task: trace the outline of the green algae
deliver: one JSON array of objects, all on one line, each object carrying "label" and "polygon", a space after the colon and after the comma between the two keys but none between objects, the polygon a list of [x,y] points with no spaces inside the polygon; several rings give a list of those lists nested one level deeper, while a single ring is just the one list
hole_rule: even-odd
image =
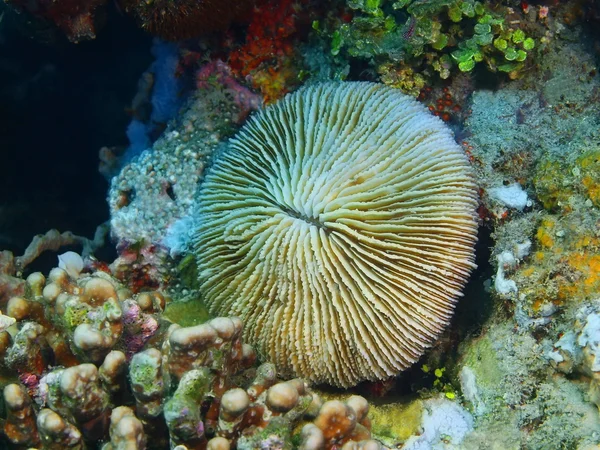
[{"label": "green algae", "polygon": [[497,351],[494,347],[489,335],[485,335],[469,343],[467,350],[461,361],[461,366],[467,366],[473,370],[477,376],[477,383],[482,387],[491,389],[501,383],[503,376],[503,371],[497,356]]},{"label": "green algae", "polygon": [[163,315],[167,319],[184,327],[199,325],[205,322],[211,318],[207,307],[202,301],[198,299],[187,301],[172,302],[167,305]]},{"label": "green algae", "polygon": [[[504,72],[512,79],[520,78],[526,66],[526,61],[536,46],[535,40],[519,27],[519,21],[506,19],[515,11],[503,10],[488,3],[471,0],[436,0],[427,2],[407,0],[393,2],[389,0],[347,0],[347,6],[353,17],[348,23],[319,25],[315,29],[321,36],[329,35],[331,54],[366,60],[373,64],[377,73],[387,73],[382,67],[394,66],[394,70],[409,73],[408,69],[413,69],[421,75],[426,74],[429,79],[436,73],[443,79],[448,79],[453,73],[473,71],[477,65],[485,65],[490,72]],[[414,94],[414,87],[405,92]]]},{"label": "green algae", "polygon": [[68,330],[73,331],[78,325],[86,323],[90,323],[91,321],[87,316],[90,308],[86,304],[77,303],[73,305],[68,305],[65,309],[64,315],[62,316],[62,320]]},{"label": "green algae", "polygon": [[249,450],[271,448],[276,448],[280,450],[292,450],[292,438],[290,428],[290,422],[282,415],[277,417],[273,417],[265,428],[250,436],[241,436],[237,444],[238,450]]},{"label": "green algae", "polygon": [[387,445],[395,448],[399,443],[403,443],[411,436],[418,433],[420,429],[423,410],[423,403],[419,398],[409,403],[394,403],[382,405],[375,405],[371,404],[369,410],[369,416],[372,426],[372,434]]},{"label": "green algae", "polygon": [[160,363],[145,354],[141,353],[135,355],[130,364],[130,369],[129,374],[132,385],[139,386],[141,391],[148,396],[152,393],[157,393],[162,392],[162,385],[156,382],[160,377]]}]

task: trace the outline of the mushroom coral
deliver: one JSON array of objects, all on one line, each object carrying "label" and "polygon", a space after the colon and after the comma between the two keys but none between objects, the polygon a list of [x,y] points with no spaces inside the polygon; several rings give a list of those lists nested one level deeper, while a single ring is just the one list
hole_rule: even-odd
[{"label": "mushroom coral", "polygon": [[216,155],[199,189],[194,247],[199,267],[199,281],[205,301],[216,314],[240,316],[246,324],[245,337],[284,374],[301,376],[313,382],[347,387],[364,380],[377,380],[393,376],[415,362],[440,334],[452,315],[454,306],[474,266],[477,191],[468,161],[447,127],[412,98],[384,85],[359,82],[330,83],[307,86],[253,116],[222,152]]}]

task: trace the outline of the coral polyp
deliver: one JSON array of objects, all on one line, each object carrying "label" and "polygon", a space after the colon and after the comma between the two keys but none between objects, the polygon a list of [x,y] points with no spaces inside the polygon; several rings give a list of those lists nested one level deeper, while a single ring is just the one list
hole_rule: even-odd
[{"label": "coral polyp", "polygon": [[209,32],[226,29],[234,20],[239,20],[252,9],[255,0],[243,0],[232,2],[227,2],[216,0],[123,0],[122,3],[126,11],[136,18],[142,28],[150,33],[163,39],[172,41],[189,39]]},{"label": "coral polyp", "polygon": [[466,158],[441,121],[431,116],[420,104],[391,88],[371,83],[326,83],[299,90],[253,118],[216,160],[200,187],[195,248],[198,260],[200,286],[205,300],[215,313],[239,315],[248,324],[246,337],[284,373],[339,386],[350,386],[364,380],[388,379],[414,363],[444,328],[473,266],[477,224],[475,214],[477,193]]}]

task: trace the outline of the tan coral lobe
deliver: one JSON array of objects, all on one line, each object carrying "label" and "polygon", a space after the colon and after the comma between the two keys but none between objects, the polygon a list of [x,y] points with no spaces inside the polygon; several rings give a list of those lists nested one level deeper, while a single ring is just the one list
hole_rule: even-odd
[{"label": "tan coral lobe", "polygon": [[239,316],[245,323],[244,337],[285,374],[340,386],[390,377],[414,363],[448,323],[456,301],[474,265],[477,193],[468,160],[443,122],[429,114],[421,104],[391,88],[371,83],[348,82],[318,84],[303,88],[254,116],[214,161],[200,187],[195,246],[199,267],[199,279],[205,300],[216,314]]}]

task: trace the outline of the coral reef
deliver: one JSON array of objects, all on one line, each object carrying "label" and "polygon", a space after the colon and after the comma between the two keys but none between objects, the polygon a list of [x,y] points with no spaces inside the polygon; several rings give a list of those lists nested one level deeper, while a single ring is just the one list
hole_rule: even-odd
[{"label": "coral reef", "polygon": [[[596,448],[600,445],[600,86],[595,49],[598,33],[582,34],[581,20],[598,23],[597,10],[590,2],[499,2],[468,0],[383,0],[195,2],[125,0],[119,3],[149,32],[167,39],[196,38],[175,44],[154,40],[155,63],[143,76],[130,109],[129,148],[102,148],[102,172],[110,179],[110,227],[118,255],[110,265],[90,255],[104,243],[105,225],[90,239],[54,230],[36,237],[22,256],[0,253],[0,447],[19,449],[359,449],[501,449]],[[32,1],[12,0],[11,4],[61,28],[73,42],[94,36],[104,2]],[[65,252],[47,276],[31,271],[40,254],[74,244],[82,253]],[[318,382],[344,387],[367,381],[349,390],[313,385]],[[250,113],[274,102],[246,122]],[[473,253],[478,230],[477,261]]]},{"label": "coral reef", "polygon": [[434,75],[446,80],[455,72],[472,72],[479,62],[493,72],[507,73],[511,79],[521,77],[536,43],[529,32],[542,35],[545,28],[542,23],[536,23],[535,14],[528,15],[520,8],[512,8],[494,3],[469,0],[435,1],[424,2],[407,0],[403,1],[379,0],[375,1],[347,0],[347,16],[329,18],[314,27],[323,35],[330,35],[331,51],[334,55],[344,53],[351,59],[362,59],[368,62],[381,77],[381,81],[401,89],[405,92],[415,96],[427,85],[435,81]]},{"label": "coral reef", "polygon": [[104,244],[105,238],[108,231],[108,224],[101,224],[96,230],[94,239],[89,239],[85,237],[76,235],[70,232],[65,232],[61,233],[57,230],[50,230],[43,235],[39,235],[35,236],[27,247],[22,255],[15,257],[10,251],[4,251],[0,252],[0,308],[5,308],[7,303],[11,297],[23,295],[25,292],[25,282],[20,276],[27,267],[45,251],[57,251],[64,246],[82,246],[82,254],[86,258],[98,248]]},{"label": "coral reef", "polygon": [[498,321],[490,324],[483,337],[464,344],[465,351],[461,366],[461,387],[466,400],[473,407],[476,429],[465,441],[465,448],[491,448],[488,443],[501,438],[506,448],[520,448],[523,442],[528,449],[547,449],[548,439],[552,439],[553,445],[565,447],[583,447],[587,444],[596,443],[600,425],[597,407],[586,400],[580,387],[563,377],[556,377],[545,356],[547,343],[540,343],[525,330],[515,332],[513,323],[502,323]]},{"label": "coral reef", "polygon": [[[152,246],[160,246],[180,253],[177,221],[191,214],[197,185],[209,157],[217,148],[220,142],[232,134],[235,126],[250,111],[261,105],[256,97],[229,78],[227,67],[220,63],[213,63],[201,68],[197,78],[197,89],[178,116],[170,123],[169,127],[153,146],[124,166],[118,175],[112,179],[108,199],[111,212],[111,235],[117,242],[118,247],[140,254],[133,246],[137,243],[142,249]],[[218,82],[226,79],[227,83],[222,86]],[[158,248],[149,253],[161,253]]]},{"label": "coral reef", "polygon": [[473,418],[466,410],[459,405],[442,397],[443,398],[433,398],[425,401],[423,405],[422,432],[417,436],[410,437],[405,443],[402,448],[408,450],[417,450],[427,448],[436,448],[442,445],[456,446],[460,445],[473,429]]},{"label": "coral reef", "polygon": [[[129,355],[139,350],[156,332],[159,326],[157,314],[165,308],[165,299],[159,292],[141,293],[133,296],[109,275],[103,272],[73,277],[64,269],[54,268],[46,279],[39,273],[30,274],[27,279],[27,291],[31,295],[10,298],[7,307],[7,314],[21,321],[28,321],[13,338],[22,345],[12,347],[6,352],[5,362],[8,367],[39,376],[50,361],[67,366],[75,360],[87,362],[100,363],[119,341],[123,343],[121,349]],[[48,346],[52,349],[52,360],[45,350]]]},{"label": "coral reef", "polygon": [[[125,166],[119,174],[112,180],[109,195],[109,204],[111,208],[111,234],[119,242],[134,244],[139,242],[143,245],[160,244],[166,235],[165,230],[180,218],[190,213],[196,186],[204,167],[207,148],[202,146],[206,141],[197,143],[193,141],[189,142],[177,131],[170,131],[154,145],[154,151],[146,151]],[[219,140],[213,137],[213,148]]]},{"label": "coral reef", "polygon": [[445,326],[472,266],[476,226],[476,192],[465,155],[452,139],[446,127],[412,99],[386,87],[370,83],[328,83],[302,89],[256,115],[213,162],[199,189],[195,244],[201,293],[214,312],[241,316],[247,324],[246,337],[284,373],[341,386],[390,377],[414,363]]},{"label": "coral reef", "polygon": [[239,84],[234,77],[233,71],[230,66],[219,60],[215,60],[200,67],[196,75],[196,87],[202,91],[213,89],[217,86],[225,91],[239,111],[235,121],[236,124],[242,124],[250,112],[260,109],[262,105],[262,100],[260,96],[244,86]]},{"label": "coral reef", "polygon": [[123,448],[232,448],[290,448],[295,438],[302,448],[382,448],[370,437],[367,400],[356,395],[343,401],[323,401],[300,379],[281,381],[270,362],[255,368],[256,355],[252,347],[242,342],[242,322],[236,318],[215,318],[204,324],[185,328],[167,321],[159,315],[165,305],[161,293],[150,291],[133,296],[109,274],[104,272],[68,274],[66,270],[55,267],[46,278],[38,272],[27,277],[27,295],[9,300],[8,313],[17,321],[11,333],[0,331],[6,339],[0,364],[19,373],[20,382],[5,384],[3,395],[7,413],[2,432],[13,448],[83,448],[105,439],[104,450]]},{"label": "coral reef", "polygon": [[594,196],[598,174],[597,159],[599,82],[595,62],[580,44],[567,41],[560,42],[538,62],[545,78],[525,77],[519,84],[507,86],[497,92],[479,91],[473,94],[472,113],[467,120],[466,142],[482,193],[481,217],[493,228],[492,237],[496,240],[490,258],[497,270],[488,286],[496,302],[493,313],[477,334],[462,342],[459,349],[459,359],[453,370],[461,391],[475,418],[475,430],[463,441],[464,448],[492,448],[488,443],[500,436],[506,448],[546,449],[550,438],[554,447],[575,448],[597,445],[600,434],[600,417],[598,413],[598,375],[595,359],[598,332],[596,318],[599,281],[597,276],[598,228],[600,217]]},{"label": "coral reef", "polygon": [[16,276],[17,269],[16,268],[14,255],[10,252],[5,250],[5,251],[0,252],[0,306],[4,306],[11,297],[24,294],[25,289],[25,281],[22,279]]}]

